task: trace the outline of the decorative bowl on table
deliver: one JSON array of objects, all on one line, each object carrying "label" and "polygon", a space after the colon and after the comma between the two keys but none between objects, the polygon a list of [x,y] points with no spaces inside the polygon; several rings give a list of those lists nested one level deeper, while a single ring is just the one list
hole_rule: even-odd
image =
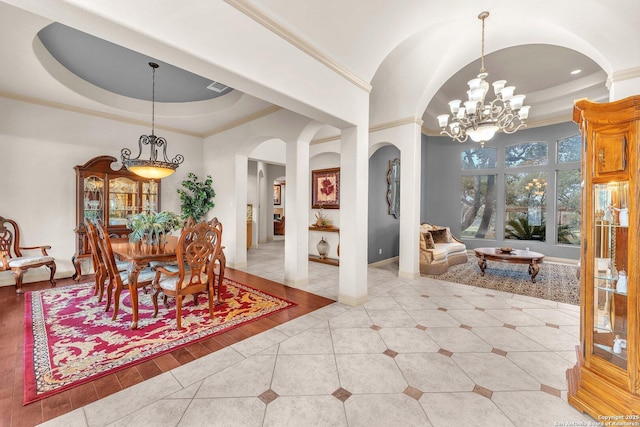
[{"label": "decorative bowl on table", "polygon": [[498,250],[503,253],[507,254],[513,252],[513,248],[509,247],[500,247]]}]

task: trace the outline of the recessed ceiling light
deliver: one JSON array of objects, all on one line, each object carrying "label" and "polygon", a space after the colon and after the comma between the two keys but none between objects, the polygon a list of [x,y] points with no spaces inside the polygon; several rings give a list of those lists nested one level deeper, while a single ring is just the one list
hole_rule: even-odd
[{"label": "recessed ceiling light", "polygon": [[577,69],[572,71],[570,71],[572,72],[569,74],[574,75],[581,73],[582,70],[581,69]]}]

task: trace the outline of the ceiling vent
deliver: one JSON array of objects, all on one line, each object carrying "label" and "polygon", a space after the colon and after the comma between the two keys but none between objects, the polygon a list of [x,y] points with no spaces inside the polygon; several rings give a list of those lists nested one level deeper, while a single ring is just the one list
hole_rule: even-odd
[{"label": "ceiling vent", "polygon": [[207,88],[208,89],[215,92],[220,93],[221,93],[227,89],[228,87],[221,83],[213,81]]}]

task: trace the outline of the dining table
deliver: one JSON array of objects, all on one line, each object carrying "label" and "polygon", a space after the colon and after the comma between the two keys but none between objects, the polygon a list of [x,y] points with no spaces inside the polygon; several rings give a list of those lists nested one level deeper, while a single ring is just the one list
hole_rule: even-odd
[{"label": "dining table", "polygon": [[129,329],[137,329],[138,325],[138,279],[139,273],[151,264],[173,263],[177,261],[177,251],[178,237],[169,235],[165,237],[159,244],[151,244],[143,242],[132,242],[127,238],[115,238],[111,240],[111,245],[115,256],[119,259],[129,263],[127,270],[128,280],[132,310],[132,323]]}]

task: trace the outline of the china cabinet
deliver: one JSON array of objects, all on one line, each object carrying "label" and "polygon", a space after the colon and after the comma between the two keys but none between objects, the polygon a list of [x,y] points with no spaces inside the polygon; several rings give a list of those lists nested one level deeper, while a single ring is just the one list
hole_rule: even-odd
[{"label": "china cabinet", "polygon": [[575,367],[567,371],[569,403],[598,420],[614,420],[636,423],[640,421],[640,338],[638,329],[640,302],[637,284],[639,275],[638,260],[639,253],[637,241],[639,221],[638,205],[640,192],[638,147],[640,142],[640,95],[613,102],[601,104],[583,100],[576,101],[573,118],[580,126],[583,138],[582,175],[583,179],[582,204],[582,246],[580,279],[581,323],[581,344],[577,349],[578,362]]},{"label": "china cabinet", "polygon": [[90,257],[90,250],[86,236],[85,219],[98,220],[105,224],[110,235],[118,237],[126,237],[130,231],[126,227],[128,216],[143,211],[160,211],[160,183],[134,174],[123,166],[118,170],[113,170],[111,166],[117,159],[110,156],[100,156],[90,160],[83,165],[75,166],[76,179],[76,251],[72,259],[75,269],[74,279],[79,280],[82,274],[81,269],[82,261]]}]

